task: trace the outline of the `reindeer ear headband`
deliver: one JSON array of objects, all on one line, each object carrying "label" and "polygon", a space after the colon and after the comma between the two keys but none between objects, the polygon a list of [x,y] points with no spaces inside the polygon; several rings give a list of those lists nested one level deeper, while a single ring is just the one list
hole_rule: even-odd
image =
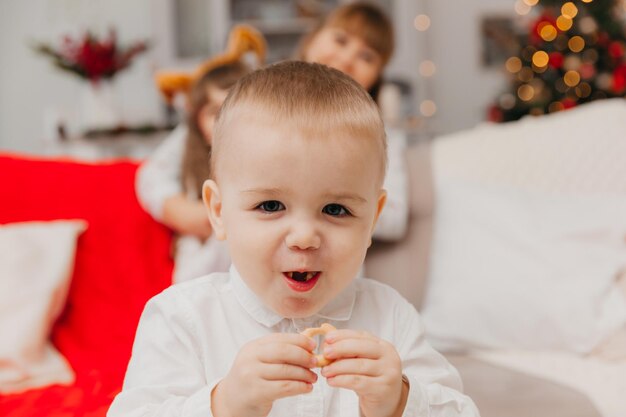
[{"label": "reindeer ear headband", "polygon": [[161,71],[157,72],[155,76],[155,81],[165,100],[171,103],[177,92],[188,92],[195,81],[200,78],[207,72],[217,67],[239,61],[245,53],[251,51],[255,53],[260,64],[263,64],[266,56],[266,43],[262,34],[252,27],[247,25],[237,25],[230,31],[226,52],[222,54],[215,56],[202,63],[197,69],[191,72]]}]

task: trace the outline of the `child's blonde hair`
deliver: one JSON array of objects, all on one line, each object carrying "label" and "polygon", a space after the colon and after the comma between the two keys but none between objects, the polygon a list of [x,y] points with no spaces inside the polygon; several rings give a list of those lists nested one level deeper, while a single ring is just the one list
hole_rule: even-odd
[{"label": "child's blonde hair", "polygon": [[216,168],[219,164],[219,153],[228,141],[229,129],[233,124],[241,123],[244,115],[261,116],[268,126],[274,126],[294,132],[304,137],[317,140],[322,138],[347,137],[363,140],[376,141],[380,149],[382,175],[381,183],[386,169],[386,143],[384,127],[376,104],[368,93],[350,77],[339,71],[320,64],[297,61],[286,61],[253,72],[243,78],[233,87],[221,108],[215,124],[213,142],[212,177],[215,177]]}]

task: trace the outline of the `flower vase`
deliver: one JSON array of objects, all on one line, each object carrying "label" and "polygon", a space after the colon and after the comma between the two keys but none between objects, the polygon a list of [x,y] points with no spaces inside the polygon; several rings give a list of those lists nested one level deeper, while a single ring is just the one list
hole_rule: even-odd
[{"label": "flower vase", "polygon": [[82,94],[81,111],[81,123],[83,131],[88,131],[118,128],[119,122],[119,115],[116,105],[114,91],[112,83],[100,81],[96,83],[92,82],[85,84]]}]

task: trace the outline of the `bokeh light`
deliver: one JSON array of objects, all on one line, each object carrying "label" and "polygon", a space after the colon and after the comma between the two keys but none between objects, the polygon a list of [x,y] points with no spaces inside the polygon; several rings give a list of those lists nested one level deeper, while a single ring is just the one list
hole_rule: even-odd
[{"label": "bokeh light", "polygon": [[570,54],[564,59],[563,66],[565,70],[577,70],[579,69],[581,65],[581,61],[580,57],[572,54]]},{"label": "bokeh light", "polygon": [[557,18],[556,23],[557,27],[562,31],[566,31],[570,29],[571,28],[573,24],[573,20],[571,18],[561,15]]},{"label": "bokeh light", "polygon": [[523,82],[527,82],[531,80],[534,76],[533,70],[528,67],[524,67],[518,72],[517,76],[519,80]]},{"label": "bokeh light", "polygon": [[548,110],[551,113],[564,110],[565,108],[563,104],[561,102],[558,101],[550,103]]},{"label": "bokeh light", "polygon": [[500,96],[499,101],[500,106],[504,109],[508,110],[512,109],[515,105],[516,99],[514,95],[510,93],[505,93]]},{"label": "bokeh light", "polygon": [[563,79],[562,78],[558,78],[560,79],[556,80],[554,85],[556,90],[561,93],[565,93],[569,88],[565,83]]},{"label": "bokeh light", "polygon": [[571,19],[573,19],[578,13],[578,9],[573,2],[567,2],[562,5],[561,10],[562,15]]},{"label": "bokeh light", "polygon": [[431,22],[430,17],[424,14],[419,14],[414,20],[414,25],[417,30],[422,32],[428,30],[431,24]]},{"label": "bokeh light", "polygon": [[419,74],[425,77],[430,77],[434,75],[436,71],[436,66],[433,61],[428,60],[422,61],[419,66]]},{"label": "bokeh light", "polygon": [[520,15],[525,15],[529,14],[532,8],[531,6],[520,0],[517,0],[515,3],[514,8],[516,12]]},{"label": "bokeh light", "polygon": [[523,84],[518,88],[517,93],[519,98],[523,101],[531,101],[534,96],[534,91],[533,87],[527,84]]},{"label": "bokeh light", "polygon": [[580,81],[580,74],[576,71],[568,71],[564,74],[563,79],[566,85],[570,87],[574,87],[578,85]]},{"label": "bokeh light", "polygon": [[558,33],[556,28],[551,24],[545,24],[540,30],[540,35],[543,40],[549,42],[555,39]]},{"label": "bokeh light", "polygon": [[596,31],[598,28],[597,24],[593,18],[589,16],[586,16],[578,20],[578,26],[582,32],[586,34],[590,34]]},{"label": "bokeh light", "polygon": [[437,107],[434,101],[430,100],[424,100],[420,105],[420,111],[423,116],[427,117],[431,117],[436,113],[437,109]]},{"label": "bokeh light", "polygon": [[573,36],[568,42],[568,46],[571,51],[574,52],[579,52],[583,50],[585,46],[585,42],[583,38],[580,36]]},{"label": "bokeh light", "polygon": [[511,73],[516,73],[520,71],[522,67],[522,62],[520,58],[515,56],[507,59],[505,63],[505,68]]},{"label": "bokeh light", "polygon": [[585,98],[589,96],[592,90],[591,85],[585,82],[583,82],[576,86],[575,91],[576,95],[581,98]]},{"label": "bokeh light", "polygon": [[547,66],[549,61],[549,55],[544,51],[539,51],[535,52],[532,57],[532,63],[537,67],[541,68]]}]

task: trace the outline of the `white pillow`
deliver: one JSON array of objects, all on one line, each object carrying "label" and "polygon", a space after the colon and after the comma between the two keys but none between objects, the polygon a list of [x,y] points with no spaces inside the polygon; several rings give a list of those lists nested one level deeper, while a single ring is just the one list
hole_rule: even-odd
[{"label": "white pillow", "polygon": [[88,226],[83,220],[60,220],[58,221],[14,223],[0,226],[0,393],[15,392],[55,383],[70,384],[74,379],[74,374],[66,361],[48,340],[52,326],[64,307],[73,269],[77,238]]},{"label": "white pillow", "polygon": [[443,350],[455,350],[475,347],[561,349],[579,352],[589,352],[602,340],[626,323],[626,301],[616,283],[616,275],[626,264],[626,196],[606,194],[558,194],[470,182],[447,178],[437,180],[436,216],[431,271],[423,315],[429,337],[435,346]]}]

